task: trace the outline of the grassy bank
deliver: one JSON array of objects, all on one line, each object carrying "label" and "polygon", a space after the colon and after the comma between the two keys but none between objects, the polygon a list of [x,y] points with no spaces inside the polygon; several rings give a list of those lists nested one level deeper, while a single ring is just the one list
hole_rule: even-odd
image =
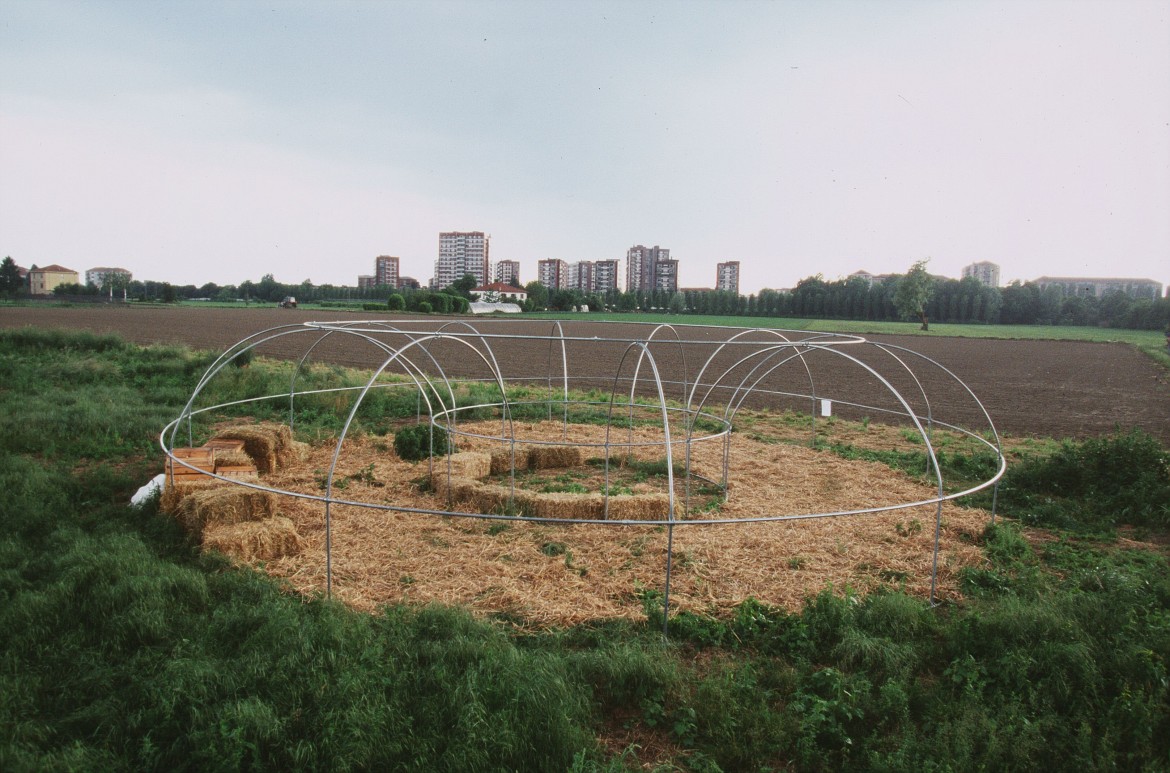
[{"label": "grassy bank", "polygon": [[[1071,500],[1094,500],[1102,507],[1069,520],[1066,531],[1030,532],[1004,521],[981,537],[988,563],[965,575],[966,601],[935,609],[893,587],[863,598],[837,587],[811,597],[798,615],[746,601],[728,620],[684,615],[674,619],[669,643],[659,637],[653,594],[647,594],[647,623],[609,622],[565,630],[523,630],[447,608],[389,608],[374,616],[319,599],[302,599],[264,576],[199,553],[170,518],[125,504],[133,490],[161,467],[154,441],[210,360],[208,355],[172,347],[137,348],[112,337],[46,331],[2,331],[0,340],[0,770],[548,770],[552,771],[689,770],[1158,770],[1170,759],[1170,567],[1162,550],[1092,536],[1103,511],[1112,514],[1114,527],[1130,524],[1166,480],[1164,452],[1138,436],[1102,450],[1079,445],[1037,444],[1002,509],[1037,521],[1071,511]],[[287,386],[286,366],[258,360],[225,378],[219,396]],[[1064,477],[1086,460],[1125,454],[1119,469],[1094,470],[1095,488],[1061,493]],[[304,405],[297,432],[330,432],[327,406]],[[1117,498],[1131,466],[1146,490],[1136,501]],[[387,397],[382,412],[414,410]],[[1161,535],[1154,519],[1140,528]],[[371,414],[365,431],[382,430]]]}]

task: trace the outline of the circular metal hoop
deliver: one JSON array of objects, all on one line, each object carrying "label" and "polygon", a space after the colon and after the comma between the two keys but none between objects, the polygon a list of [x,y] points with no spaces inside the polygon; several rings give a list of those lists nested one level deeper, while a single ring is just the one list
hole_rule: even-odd
[{"label": "circular metal hoop", "polygon": [[[310,395],[333,394],[350,399],[322,495],[279,489],[258,482],[219,478],[236,485],[322,503],[328,552],[331,505],[450,517],[574,524],[665,526],[673,537],[673,528],[854,516],[932,505],[937,507],[932,597],[934,593],[942,503],[997,485],[1006,468],[1000,438],[985,408],[963,380],[939,363],[910,350],[853,335],[772,329],[739,330],[706,326],[493,320],[320,321],[277,327],[248,336],[222,354],[204,373],[181,412],[162,432],[159,442],[173,469],[195,468],[173,453],[183,429],[191,446],[195,416],[267,400],[288,401],[288,426],[295,426],[297,402]],[[601,518],[534,518],[517,514],[472,512],[454,507],[427,509],[403,506],[390,501],[357,501],[339,496],[333,482],[349,431],[368,397],[391,388],[414,394],[417,420],[445,431],[458,442],[471,439],[508,446],[553,445],[600,449],[606,462],[607,487],[612,452],[658,446],[666,459],[668,507],[656,517],[638,520],[607,517]],[[815,442],[818,407],[823,411],[831,404],[850,413],[901,421],[922,453],[925,469],[935,480],[936,494],[913,501],[826,512],[780,511],[740,518],[690,514],[689,502],[680,511],[675,502],[675,468],[688,484],[692,479],[717,485],[728,498],[727,473],[737,414],[744,408],[798,407],[809,412]],[[233,362],[255,350],[277,350],[296,363],[288,391],[202,406],[201,395]],[[996,456],[995,473],[959,491],[948,491],[932,439],[935,427],[965,435]],[[371,369],[367,383],[314,389],[297,388],[309,362],[341,346]],[[722,443],[723,477],[698,475],[693,466],[696,445]],[[525,437],[517,419],[539,414],[562,425],[562,437]],[[572,416],[584,413],[606,429],[602,442],[571,437]],[[498,434],[467,429],[472,416],[500,421]],[[634,440],[634,424],[656,427],[655,441]],[[866,384],[861,390],[837,392],[843,373]],[[471,402],[462,395],[472,383],[490,396]],[[517,357],[517,351],[547,355]],[[960,419],[948,418],[957,407]]]}]

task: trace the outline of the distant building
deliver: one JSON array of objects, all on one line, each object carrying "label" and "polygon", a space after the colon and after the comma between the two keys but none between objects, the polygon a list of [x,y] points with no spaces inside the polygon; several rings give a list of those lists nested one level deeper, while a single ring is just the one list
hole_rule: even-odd
[{"label": "distant building", "polygon": [[619,289],[618,284],[619,263],[617,259],[598,260],[593,263],[593,292],[602,294]]},{"label": "distant building", "polygon": [[875,282],[879,283],[895,275],[889,274],[882,274],[876,275],[864,270],[859,270],[848,275],[845,279],[859,278],[865,280],[871,287]]},{"label": "distant building", "polygon": [[371,289],[377,286],[376,275],[358,275],[358,289]]},{"label": "distant building", "polygon": [[132,278],[132,273],[128,270],[122,268],[102,267],[97,267],[86,270],[86,284],[91,284],[101,289],[108,279],[112,279],[121,278],[123,284],[128,284]]},{"label": "distant building", "polygon": [[654,270],[654,289],[663,291],[672,294],[678,291],[678,259],[660,259],[655,263]]},{"label": "distant building", "polygon": [[[659,262],[670,262],[670,250],[656,245],[650,249],[642,245],[636,245],[627,250],[627,275],[626,288],[628,292],[655,289],[658,285],[660,274],[658,268]],[[674,261],[673,273],[675,278],[673,287],[677,288],[677,261]],[[665,274],[669,275],[672,270],[666,269]]]},{"label": "distant building", "polygon": [[1049,287],[1059,287],[1065,296],[1094,297],[1100,298],[1109,293],[1119,291],[1135,299],[1158,299],[1162,292],[1162,283],[1150,279],[1124,278],[1052,277],[1042,276],[1032,282],[1043,290]]},{"label": "distant building", "polygon": [[962,278],[972,277],[976,279],[985,286],[995,288],[1000,287],[1000,266],[995,263],[987,261],[981,261],[965,266],[962,270]]},{"label": "distant building", "polygon": [[579,261],[568,266],[566,284],[566,289],[575,289],[585,293],[592,293],[594,285],[594,263],[591,261]]},{"label": "distant building", "polygon": [[520,265],[519,261],[513,260],[502,260],[497,262],[495,273],[495,282],[502,283],[516,287],[520,287]]},{"label": "distant building", "polygon": [[718,262],[715,289],[721,291],[731,292],[739,295],[740,273],[740,261]]},{"label": "distant building", "polygon": [[420,289],[421,285],[420,281],[415,278],[407,276],[403,276],[399,278],[397,286],[399,290],[408,289]]},{"label": "distant building", "polygon": [[383,255],[375,258],[375,285],[384,285],[393,287],[397,287],[400,274],[400,257]]},{"label": "distant building", "polygon": [[562,259],[540,259],[538,263],[538,281],[548,289],[566,289],[568,280],[568,264]]},{"label": "distant building", "polygon": [[500,282],[475,287],[471,292],[479,295],[479,300],[489,302],[524,302],[527,298],[527,291],[523,288]]},{"label": "distant building", "polygon": [[50,295],[56,287],[63,284],[79,284],[79,274],[75,271],[55,264],[44,267],[31,269],[28,273],[29,285],[29,291],[31,295]]},{"label": "distant building", "polygon": [[480,230],[473,232],[440,232],[439,237],[439,253],[432,282],[433,289],[444,289],[468,274],[474,277],[476,285],[485,285],[490,279],[490,260],[489,255],[490,237]]}]

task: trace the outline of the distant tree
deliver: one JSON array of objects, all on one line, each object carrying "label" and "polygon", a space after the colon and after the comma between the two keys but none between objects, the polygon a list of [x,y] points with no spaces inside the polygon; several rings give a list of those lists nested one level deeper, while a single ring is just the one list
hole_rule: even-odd
[{"label": "distant tree", "polygon": [[670,298],[668,305],[668,309],[671,314],[680,314],[686,311],[686,299],[682,292],[675,292]]},{"label": "distant tree", "polygon": [[12,298],[17,296],[23,290],[23,283],[19,273],[19,269],[12,258],[8,255],[0,265],[0,296]]},{"label": "distant tree", "polygon": [[94,284],[84,285],[77,283],[62,283],[54,287],[52,291],[54,295],[63,296],[97,295],[100,292]]},{"label": "distant tree", "polygon": [[452,283],[448,289],[453,294],[457,295],[466,299],[471,300],[471,290],[475,288],[478,283],[472,274],[466,273],[459,279]]},{"label": "distant tree", "polygon": [[926,269],[929,258],[915,262],[905,275],[900,278],[897,284],[894,297],[894,304],[902,318],[917,318],[921,320],[921,329],[925,331],[929,330],[926,308],[934,291],[934,281]]},{"label": "distant tree", "polygon": [[176,293],[174,288],[169,282],[163,282],[161,288],[161,293],[160,297],[163,303],[174,303],[177,299]]},{"label": "distant tree", "polygon": [[548,288],[538,281],[532,281],[525,284],[525,288],[527,295],[529,311],[539,311],[543,310],[548,306],[549,294]]}]

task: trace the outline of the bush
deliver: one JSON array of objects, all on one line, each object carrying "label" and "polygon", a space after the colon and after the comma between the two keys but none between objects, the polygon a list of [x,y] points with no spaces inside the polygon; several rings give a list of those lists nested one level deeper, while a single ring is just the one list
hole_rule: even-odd
[{"label": "bush", "polygon": [[427,458],[432,455],[432,429],[433,431],[433,454],[442,456],[448,452],[448,436],[446,430],[440,427],[433,427],[429,424],[417,424],[400,429],[395,433],[394,442],[394,448],[399,457],[408,461],[417,461]]},{"label": "bush", "polygon": [[432,313],[433,309],[432,304],[426,301],[421,301],[418,305],[418,312],[424,314],[428,314]]},{"label": "bush", "polygon": [[383,304],[375,303],[362,303],[362,310],[367,311],[382,311],[386,308]]},{"label": "bush", "polygon": [[1152,436],[1137,430],[1076,443],[1066,441],[1056,453],[1044,458],[1029,458],[1009,468],[1001,487],[1004,508],[1018,517],[1051,526],[1108,530],[1119,524],[1154,526],[1170,526],[1170,456]]},{"label": "bush", "polygon": [[401,294],[395,293],[389,296],[386,303],[387,308],[391,311],[403,311],[406,307],[405,299]]}]

